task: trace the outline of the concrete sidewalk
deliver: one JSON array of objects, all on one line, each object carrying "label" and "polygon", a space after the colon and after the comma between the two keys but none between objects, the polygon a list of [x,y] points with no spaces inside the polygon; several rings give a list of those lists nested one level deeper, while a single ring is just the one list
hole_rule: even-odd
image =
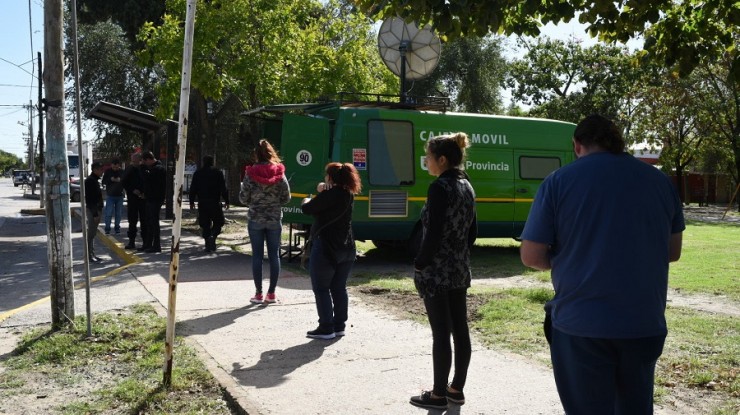
[{"label": "concrete sidewalk", "polygon": [[[318,325],[313,296],[307,275],[296,267],[286,265],[278,285],[278,303],[267,306],[249,304],[254,288],[251,279],[251,258],[222,246],[214,253],[204,253],[201,239],[185,232],[181,241],[180,272],[177,296],[178,334],[188,337],[198,345],[211,371],[247,414],[522,414],[562,414],[550,369],[515,355],[491,350],[475,343],[465,394],[467,403],[462,406],[452,406],[446,411],[429,411],[413,407],[408,402],[409,397],[432,386],[431,332],[427,326],[399,318],[357,298],[350,298],[350,313],[346,336],[328,341],[309,339],[304,334]],[[106,271],[109,277],[93,284],[93,309],[95,313],[143,302],[153,302],[167,306],[170,224],[163,220],[163,254],[133,254],[122,249],[125,234],[98,237],[108,245],[110,256],[107,266],[114,270],[95,269],[96,275]],[[0,319],[0,327],[26,326],[50,321],[48,302],[14,309],[12,315]],[[4,253],[11,244],[30,243],[7,225],[0,225],[0,251]],[[14,346],[8,330],[0,330],[0,356]],[[34,249],[37,262],[45,264],[46,250]],[[76,297],[78,310],[84,314],[84,290]],[[3,268],[14,267],[8,255],[3,255],[0,264]],[[81,237],[76,236],[74,257],[80,257]],[[35,238],[41,239],[46,236],[37,230]]]}]

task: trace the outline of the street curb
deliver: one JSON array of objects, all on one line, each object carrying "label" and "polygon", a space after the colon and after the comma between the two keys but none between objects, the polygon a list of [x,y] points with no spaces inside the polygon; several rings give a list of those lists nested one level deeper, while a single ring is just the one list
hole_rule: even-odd
[{"label": "street curb", "polygon": [[[229,405],[230,409],[238,415],[260,415],[259,411],[252,403],[247,393],[238,384],[232,376],[225,371],[223,367],[219,365],[214,357],[206,351],[198,341],[184,335],[180,338],[195,350],[200,360],[206,367],[206,368],[223,389],[224,399]],[[160,317],[167,318],[167,309],[156,299],[153,303],[155,310]]]},{"label": "street curb", "polygon": [[[125,250],[124,245],[109,235],[105,235],[99,228],[96,232],[96,237],[102,242],[116,255],[124,261],[127,265],[139,263],[144,262],[140,257]],[[81,219],[81,214],[78,208],[74,208],[70,210],[74,216]]]}]

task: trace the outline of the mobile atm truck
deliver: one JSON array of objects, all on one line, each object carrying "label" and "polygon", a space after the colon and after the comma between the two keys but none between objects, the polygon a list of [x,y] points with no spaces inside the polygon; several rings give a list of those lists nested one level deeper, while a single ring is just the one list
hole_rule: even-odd
[{"label": "mobile atm truck", "polygon": [[353,213],[353,231],[357,240],[372,240],[376,246],[405,244],[414,253],[421,239],[420,212],[425,202],[428,186],[435,178],[427,173],[424,159],[426,142],[434,136],[461,131],[467,133],[472,145],[467,151],[465,169],[475,190],[479,237],[519,237],[539,185],[548,174],[574,159],[571,140],[576,125],[553,120],[445,112],[371,102],[338,101],[324,104],[282,105],[261,108],[244,114],[264,120],[263,136],[280,149],[291,189],[291,200],[283,209],[284,223],[307,224],[312,222],[312,217],[302,214],[300,206],[303,198],[315,194],[317,182],[323,181],[325,164],[332,161],[353,163],[359,172],[362,182],[362,193],[356,197]]}]

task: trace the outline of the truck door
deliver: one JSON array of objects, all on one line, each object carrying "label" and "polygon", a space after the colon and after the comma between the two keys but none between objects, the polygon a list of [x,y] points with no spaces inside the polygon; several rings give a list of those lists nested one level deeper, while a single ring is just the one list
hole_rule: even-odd
[{"label": "truck door", "polygon": [[514,151],[515,175],[515,209],[514,213],[515,235],[520,235],[528,215],[537,190],[542,182],[549,174],[565,164],[566,160],[566,154],[561,152],[541,151]]},{"label": "truck door", "polygon": [[324,180],[324,169],[330,158],[330,137],[331,127],[328,119],[286,114],[283,118],[281,145],[280,151],[286,170],[286,176],[289,182],[291,190],[291,200],[284,209],[284,222],[291,223],[303,223],[310,222],[310,218],[302,213],[300,207],[302,199],[309,195],[316,193],[316,184]]}]

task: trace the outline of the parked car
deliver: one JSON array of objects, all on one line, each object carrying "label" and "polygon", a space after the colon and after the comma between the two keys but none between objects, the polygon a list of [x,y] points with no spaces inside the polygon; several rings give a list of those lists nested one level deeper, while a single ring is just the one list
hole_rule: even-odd
[{"label": "parked car", "polygon": [[79,181],[75,181],[77,182],[70,182],[70,198],[71,202],[80,202],[81,198],[81,194]]},{"label": "parked car", "polygon": [[15,187],[26,184],[31,184],[31,177],[33,177],[33,173],[29,170],[23,170],[19,169],[13,171],[13,183]]}]

